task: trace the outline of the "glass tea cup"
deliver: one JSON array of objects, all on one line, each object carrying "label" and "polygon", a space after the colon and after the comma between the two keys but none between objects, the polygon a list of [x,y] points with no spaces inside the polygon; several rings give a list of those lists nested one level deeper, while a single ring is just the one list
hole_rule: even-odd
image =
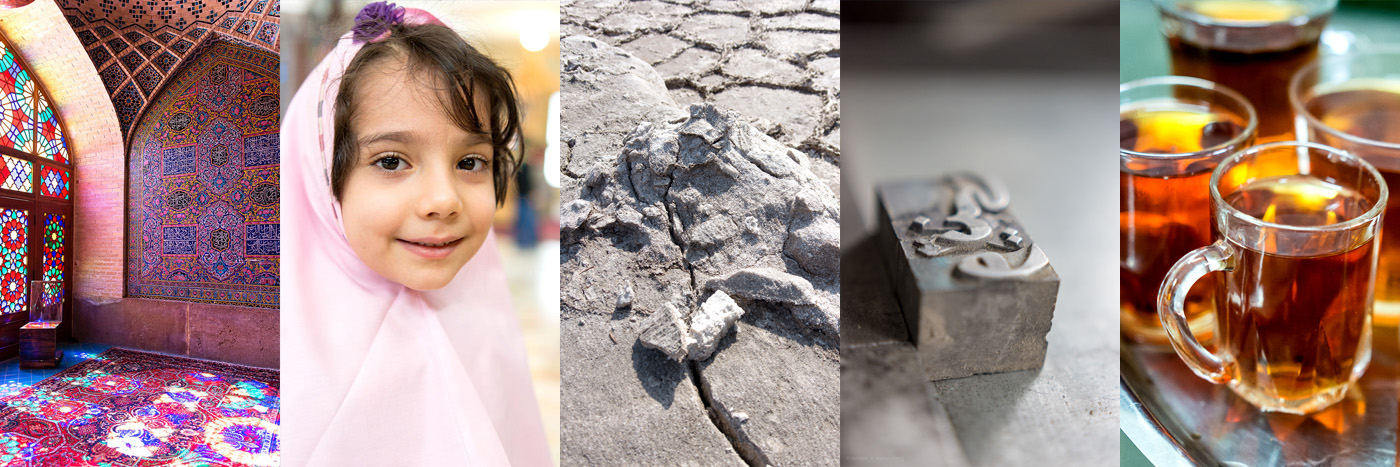
[{"label": "glass tea cup", "polygon": [[1161,17],[1170,52],[1173,74],[1210,80],[1241,92],[1259,112],[1260,121],[1257,136],[1259,142],[1293,140],[1293,115],[1288,103],[1287,88],[1289,80],[1296,71],[1316,57],[1321,33],[1336,7],[1338,0],[1154,0]]},{"label": "glass tea cup", "polygon": [[[1178,258],[1211,242],[1208,182],[1212,171],[1226,156],[1252,145],[1257,124],[1256,112],[1243,96],[1220,85],[1195,78],[1168,76],[1138,80],[1120,85],[1120,333],[1134,342],[1164,345],[1168,342],[1157,315],[1157,292],[1166,273]],[[1202,285],[1187,300],[1187,316],[1197,334],[1204,339],[1214,326],[1212,288]]]},{"label": "glass tea cup", "polygon": [[[1177,353],[1198,376],[1213,382],[1226,384],[1239,396],[1262,410],[1302,414],[1316,412],[1341,400],[1370,363],[1372,298],[1377,236],[1388,196],[1386,184],[1374,167],[1354,155],[1316,143],[1278,142],[1255,146],[1230,156],[1215,169],[1210,184],[1215,243],[1188,253],[1169,272],[1159,293],[1159,315]],[[1208,351],[1189,330],[1183,308],[1186,289],[1212,271],[1216,279],[1217,351]]]},{"label": "glass tea cup", "polygon": [[[1357,155],[1376,167],[1389,186],[1400,182],[1400,48],[1327,57],[1301,68],[1290,83],[1289,96],[1302,139],[1338,148]],[[1389,213],[1384,220],[1386,224],[1382,230],[1376,283],[1374,321],[1377,326],[1393,328],[1400,324],[1400,213]],[[1386,204],[1393,208],[1400,200],[1392,199]]]}]

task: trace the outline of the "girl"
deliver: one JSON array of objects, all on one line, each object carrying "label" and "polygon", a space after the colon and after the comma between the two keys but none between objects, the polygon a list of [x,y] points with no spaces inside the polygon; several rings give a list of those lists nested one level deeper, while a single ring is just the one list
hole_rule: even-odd
[{"label": "girl", "polygon": [[381,2],[364,7],[355,26],[305,81],[292,100],[281,131],[285,139],[283,225],[285,234],[282,325],[283,465],[548,465],[549,455],[490,222],[517,163],[509,147],[519,138],[519,118],[511,76],[430,14]]}]

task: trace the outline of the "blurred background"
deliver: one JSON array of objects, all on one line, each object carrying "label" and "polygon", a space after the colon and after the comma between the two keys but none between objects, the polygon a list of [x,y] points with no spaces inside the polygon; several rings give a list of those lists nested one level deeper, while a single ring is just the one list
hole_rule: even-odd
[{"label": "blurred background", "polygon": [[[1117,217],[1117,176],[1113,160],[1117,69],[1118,5],[1115,0],[971,0],[963,1],[843,1],[842,41],[844,50],[842,115],[846,132],[842,150],[842,246],[854,245],[873,232],[875,220],[874,185],[891,180],[932,178],[953,172],[968,171],[1001,178],[1010,190],[1010,208],[1062,278],[1043,369],[939,381],[930,384],[970,465],[1118,465],[1118,402]],[[902,428],[890,426],[891,439]]]},{"label": "blurred background", "polygon": [[[558,2],[504,1],[396,1],[397,5],[429,11],[511,72],[520,95],[524,144],[524,163],[503,208],[497,211],[494,225],[524,336],[535,391],[556,465],[559,458],[559,226],[558,99],[560,63]],[[304,79],[331,48],[335,40],[351,28],[354,16],[368,1],[321,1],[289,0],[282,2],[282,103],[283,113]]]}]

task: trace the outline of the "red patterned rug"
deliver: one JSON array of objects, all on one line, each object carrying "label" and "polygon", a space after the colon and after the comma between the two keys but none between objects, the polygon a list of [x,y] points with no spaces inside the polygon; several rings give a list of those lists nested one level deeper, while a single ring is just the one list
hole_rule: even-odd
[{"label": "red patterned rug", "polygon": [[114,348],[0,400],[0,466],[275,466],[279,464],[278,426],[280,421],[279,375],[277,371]]}]

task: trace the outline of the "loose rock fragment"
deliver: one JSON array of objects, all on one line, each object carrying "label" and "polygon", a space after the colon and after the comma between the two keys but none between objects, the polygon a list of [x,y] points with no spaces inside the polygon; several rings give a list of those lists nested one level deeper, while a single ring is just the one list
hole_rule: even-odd
[{"label": "loose rock fragment", "polygon": [[699,311],[691,316],[688,325],[683,313],[670,303],[665,305],[664,310],[654,313],[643,322],[639,339],[644,346],[660,350],[677,361],[681,361],[688,357],[694,360],[703,360],[709,358],[717,348],[719,340],[733,327],[734,323],[744,312],[728,295],[721,291],[714,294],[704,302]]},{"label": "loose rock fragment", "polygon": [[619,294],[616,306],[617,309],[623,309],[630,308],[634,297],[634,292],[630,283],[627,283]]},{"label": "loose rock fragment", "polygon": [[840,226],[835,220],[822,216],[804,227],[791,231],[783,251],[805,270],[815,274],[838,275],[840,271]]},{"label": "loose rock fragment", "polygon": [[680,312],[672,303],[666,303],[662,310],[653,313],[641,323],[641,332],[638,338],[644,346],[662,351],[677,361],[683,360],[689,353],[690,346],[687,342],[689,338],[686,326]]},{"label": "loose rock fragment", "polygon": [[724,290],[730,294],[750,299],[798,305],[816,305],[816,293],[810,282],[801,277],[771,268],[749,268],[736,271],[729,274],[711,279],[704,284],[706,290]]},{"label": "loose rock fragment", "polygon": [[562,205],[560,209],[560,225],[562,230],[567,231],[577,230],[585,224],[593,209],[593,204],[587,200],[581,199],[577,199]]},{"label": "loose rock fragment", "polygon": [[710,357],[714,352],[720,340],[744,312],[724,291],[717,291],[703,303],[699,312],[692,316],[689,332],[693,346],[690,350],[690,358],[696,360],[703,360]]}]

